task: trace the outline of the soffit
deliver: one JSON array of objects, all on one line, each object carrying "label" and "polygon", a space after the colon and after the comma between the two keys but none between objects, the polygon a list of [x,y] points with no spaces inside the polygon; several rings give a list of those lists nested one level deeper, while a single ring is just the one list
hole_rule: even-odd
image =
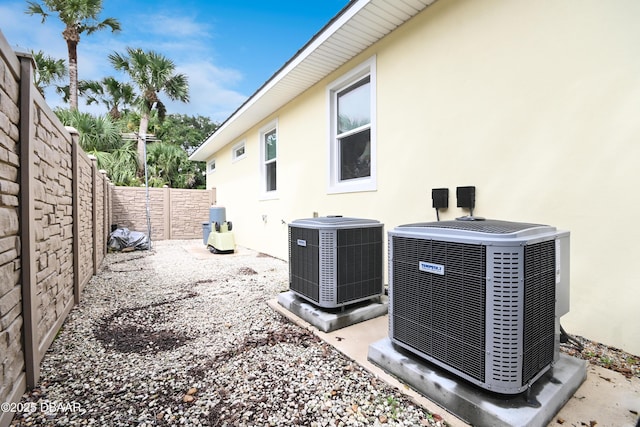
[{"label": "soffit", "polygon": [[221,125],[190,157],[191,160],[205,161],[221,148],[239,137],[249,129],[317,83],[326,76],[417,14],[436,0],[353,0],[303,47],[279,70],[226,120]]}]

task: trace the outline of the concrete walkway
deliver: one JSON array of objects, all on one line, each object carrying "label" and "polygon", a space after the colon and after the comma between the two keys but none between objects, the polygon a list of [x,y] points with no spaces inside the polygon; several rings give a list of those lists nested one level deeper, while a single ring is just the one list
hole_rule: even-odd
[{"label": "concrete walkway", "polygon": [[[554,418],[549,427],[571,426],[579,427],[586,426],[609,427],[635,427],[640,411],[640,380],[636,377],[629,379],[616,372],[589,364],[587,368],[587,378],[573,396]],[[456,427],[469,426],[466,423],[388,374],[367,360],[369,345],[388,336],[388,315],[382,316],[331,332],[325,333],[289,312],[274,299],[268,302],[271,307],[295,323],[311,330],[322,339],[389,384],[396,387],[431,412],[439,415],[451,426]]]}]

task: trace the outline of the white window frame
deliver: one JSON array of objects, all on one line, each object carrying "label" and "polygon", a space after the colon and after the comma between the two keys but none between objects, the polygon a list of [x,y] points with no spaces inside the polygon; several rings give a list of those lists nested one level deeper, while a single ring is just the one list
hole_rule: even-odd
[{"label": "white window frame", "polygon": [[[344,75],[334,81],[327,86],[328,121],[329,134],[327,172],[328,177],[327,194],[372,191],[377,191],[376,122],[376,56],[374,55]],[[368,75],[370,79],[371,120],[370,127],[370,176],[341,181],[340,176],[340,163],[339,142],[336,137],[337,131],[337,94]]]},{"label": "white window frame", "polygon": [[216,168],[216,159],[214,158],[208,161],[206,165],[206,170],[207,174],[209,174],[215,172]]},{"label": "white window frame", "polygon": [[[260,156],[259,160],[260,164],[260,200],[264,200],[277,199],[278,197],[279,184],[278,175],[278,160],[280,149],[280,145],[278,125],[278,120],[276,119],[261,127],[259,133]],[[267,162],[265,159],[266,152],[264,139],[266,134],[270,133],[274,129],[276,133],[276,158]],[[267,172],[266,163],[276,162],[276,190],[266,191],[267,179]]]},{"label": "white window frame", "polygon": [[[242,140],[236,144],[232,147],[232,162],[238,161],[246,157],[246,140]],[[240,155],[237,154],[238,150],[242,148],[244,152]]]}]

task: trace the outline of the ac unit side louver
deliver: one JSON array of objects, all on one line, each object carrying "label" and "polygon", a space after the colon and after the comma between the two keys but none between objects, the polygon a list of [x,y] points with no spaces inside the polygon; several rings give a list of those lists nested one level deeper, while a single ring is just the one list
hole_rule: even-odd
[{"label": "ac unit side louver", "polygon": [[485,389],[502,394],[516,394],[524,391],[545,373],[559,357],[559,318],[569,311],[569,232],[544,225],[492,220],[481,221],[446,221],[403,225],[389,232],[389,335],[392,342],[437,365]]},{"label": "ac unit side louver", "polygon": [[342,307],[376,297],[383,294],[383,224],[374,220],[340,217],[320,217],[296,220],[289,224],[289,274],[290,290],[299,296],[322,308],[331,308]]}]

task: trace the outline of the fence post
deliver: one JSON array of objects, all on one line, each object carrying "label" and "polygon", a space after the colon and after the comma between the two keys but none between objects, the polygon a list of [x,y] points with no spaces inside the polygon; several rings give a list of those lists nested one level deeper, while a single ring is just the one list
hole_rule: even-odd
[{"label": "fence post", "polygon": [[99,171],[101,175],[101,182],[103,193],[102,197],[103,201],[102,208],[102,229],[103,243],[101,251],[100,264],[107,254],[107,244],[109,233],[110,228],[108,224],[108,210],[107,206],[108,200],[108,180],[107,171],[102,169]]},{"label": "fence post", "polygon": [[109,205],[108,207],[109,199],[109,193],[108,195],[109,187],[109,179],[105,171],[105,174],[103,184],[104,184],[103,191],[104,200],[103,205],[103,209],[104,227],[103,231],[104,235],[103,248],[103,260],[107,253],[107,245],[110,232],[109,211]]},{"label": "fence post", "polygon": [[96,275],[98,272],[98,257],[97,250],[98,252],[97,243],[98,239],[96,238],[98,217],[97,206],[97,186],[96,182],[97,178],[97,158],[92,155],[88,155],[91,161],[92,167],[91,175],[92,179],[92,236],[93,258],[93,275]]},{"label": "fence post", "polygon": [[21,264],[22,303],[23,313],[23,333],[26,383],[28,388],[33,388],[37,384],[40,369],[37,354],[38,349],[37,320],[38,300],[36,276],[35,235],[34,220],[35,216],[33,171],[34,165],[34,152],[31,145],[31,141],[35,136],[35,132],[32,89],[33,85],[33,60],[30,54],[19,54],[20,66],[20,177],[20,186]]},{"label": "fence post", "polygon": [[171,189],[167,186],[163,186],[163,203],[164,233],[164,239],[172,239],[172,229],[171,206]]},{"label": "fence post", "polygon": [[73,215],[72,213],[73,253],[73,282],[74,304],[79,304],[81,298],[80,281],[80,240],[79,225],[80,217],[79,213],[80,199],[79,201],[80,188],[79,177],[80,175],[78,157],[79,144],[78,146],[79,135],[78,131],[73,127],[67,126],[66,129],[69,133],[71,137],[72,143],[72,206]]}]

